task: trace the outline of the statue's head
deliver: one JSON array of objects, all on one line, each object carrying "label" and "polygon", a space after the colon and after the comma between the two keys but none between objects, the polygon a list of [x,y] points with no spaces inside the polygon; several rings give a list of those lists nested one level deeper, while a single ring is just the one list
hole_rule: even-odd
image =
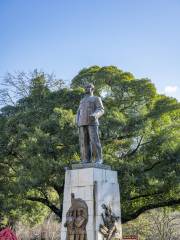
[{"label": "statue's head", "polygon": [[84,86],[84,87],[86,94],[90,94],[93,93],[95,87],[94,86],[92,83],[86,83]]}]

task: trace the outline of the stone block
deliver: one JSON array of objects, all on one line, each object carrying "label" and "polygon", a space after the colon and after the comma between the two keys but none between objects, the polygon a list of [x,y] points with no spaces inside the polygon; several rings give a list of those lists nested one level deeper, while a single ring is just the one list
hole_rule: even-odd
[{"label": "stone block", "polygon": [[[62,228],[61,235],[61,240],[66,240],[66,229],[64,226],[66,219],[66,214],[68,210],[71,205],[71,193],[75,193],[75,198],[80,198],[85,201],[88,207],[88,222],[86,227],[87,231],[87,240],[103,240],[103,236],[99,232],[99,224],[102,223],[102,219],[101,215],[104,211],[101,206],[102,204],[111,205],[113,213],[119,216],[121,215],[120,208],[120,203],[119,186],[117,176],[117,172],[109,170],[105,167],[101,168],[99,166],[93,167],[89,166],[88,168],[76,166],[74,170],[66,170],[64,195],[63,206]],[[94,184],[96,180],[96,191],[94,188]],[[121,222],[119,225],[121,230]]]},{"label": "stone block", "polygon": [[76,186],[71,188],[71,193],[74,193],[76,198],[79,198],[84,199],[84,187],[80,186]]},{"label": "stone block", "polygon": [[105,175],[106,173],[106,182],[111,183],[117,183],[117,172],[115,171],[106,170]]},{"label": "stone block", "polygon": [[119,202],[115,201],[116,202],[113,201],[112,203],[112,207],[113,211],[117,216],[121,216],[120,206],[120,202],[118,201]]},{"label": "stone block", "polygon": [[113,201],[113,200],[115,194],[114,193],[117,189],[115,185],[116,184],[105,182],[98,182],[97,185],[97,195],[96,197],[97,201],[105,201],[105,203]]},{"label": "stone block", "polygon": [[65,231],[61,231],[61,240],[66,240],[66,232]]},{"label": "stone block", "polygon": [[71,197],[71,187],[72,186],[68,185],[64,188],[64,201],[70,201]]},{"label": "stone block", "polygon": [[92,201],[86,201],[86,203],[88,207],[88,212],[89,216],[93,216],[94,214],[94,202]]},{"label": "stone block", "polygon": [[88,222],[86,228],[87,231],[94,231],[95,226],[94,223],[94,215],[93,217],[92,215],[88,217]]},{"label": "stone block", "polygon": [[70,170],[71,174],[70,175],[70,185],[73,186],[79,186],[78,177],[78,170]]},{"label": "stone block", "polygon": [[95,168],[94,171],[94,181],[99,182],[101,182],[105,180],[103,176],[104,176],[104,172],[107,170]]},{"label": "stone block", "polygon": [[95,229],[98,233],[99,229],[99,225],[102,224],[103,224],[102,216],[96,216],[96,224]]},{"label": "stone block", "polygon": [[93,199],[93,185],[89,186],[83,188],[84,190],[84,200],[87,201],[92,201]]},{"label": "stone block", "polygon": [[64,201],[63,204],[63,216],[66,216],[66,214],[71,204],[71,201]]},{"label": "stone block", "polygon": [[119,201],[120,203],[120,195],[119,184],[117,183],[115,184],[114,185],[113,198],[114,201]]},{"label": "stone block", "polygon": [[[102,235],[99,231],[96,231],[96,239],[99,240],[104,240],[103,236]],[[94,238],[94,240],[95,240],[95,239]]]},{"label": "stone block", "polygon": [[71,171],[70,170],[66,170],[65,175],[65,181],[66,185],[71,185]]},{"label": "stone block", "polygon": [[93,168],[82,168],[84,169],[75,170],[78,171],[79,182],[79,186],[87,186],[91,185],[92,186],[94,181],[93,174]]},{"label": "stone block", "polygon": [[91,230],[87,230],[87,240],[95,240],[96,239],[95,236],[95,232]]},{"label": "stone block", "polygon": [[83,164],[83,163],[76,164],[72,164],[72,169],[76,169],[91,168],[95,168],[93,169],[98,168],[103,169],[107,169],[111,170],[111,167],[108,165],[98,163],[94,162],[90,162],[92,163],[87,163]]}]

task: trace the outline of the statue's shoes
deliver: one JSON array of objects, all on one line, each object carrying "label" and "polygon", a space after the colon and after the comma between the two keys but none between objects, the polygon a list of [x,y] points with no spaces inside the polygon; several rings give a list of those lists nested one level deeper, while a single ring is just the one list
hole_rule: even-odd
[{"label": "statue's shoes", "polygon": [[97,164],[102,164],[103,162],[103,160],[102,159],[98,159],[94,162]]}]

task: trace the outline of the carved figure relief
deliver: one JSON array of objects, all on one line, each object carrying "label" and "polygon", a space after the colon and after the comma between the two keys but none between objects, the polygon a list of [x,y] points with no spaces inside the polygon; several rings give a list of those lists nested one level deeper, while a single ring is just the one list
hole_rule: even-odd
[{"label": "carved figure relief", "polygon": [[99,230],[103,236],[105,240],[118,239],[120,239],[120,237],[118,237],[118,233],[117,222],[118,221],[120,217],[115,215],[112,211],[110,204],[109,206],[102,204],[102,208],[104,209],[104,213],[101,214],[103,222],[103,224],[100,224]]},{"label": "carved figure relief", "polygon": [[85,201],[79,198],[75,198],[74,194],[72,192],[71,197],[71,206],[68,211],[66,215],[66,221],[64,225],[67,229],[67,233],[66,240],[87,240],[86,226],[88,221],[88,207]]}]

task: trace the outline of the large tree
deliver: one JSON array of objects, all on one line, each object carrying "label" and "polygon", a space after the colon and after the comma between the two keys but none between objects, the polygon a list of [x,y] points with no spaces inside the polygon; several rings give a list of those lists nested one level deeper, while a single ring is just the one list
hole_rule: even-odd
[{"label": "large tree", "polygon": [[[70,167],[72,162],[79,161],[79,153],[77,129],[74,121],[77,108],[83,93],[82,85],[86,82],[95,83],[97,95],[101,95],[105,108],[105,114],[102,118],[100,127],[103,149],[104,161],[118,171],[121,195],[122,221],[126,222],[135,218],[146,210],[166,206],[176,206],[180,203],[179,192],[179,174],[180,144],[179,140],[180,106],[177,100],[157,93],[155,87],[149,79],[136,79],[131,73],[125,72],[113,66],[103,67],[93,66],[82,70],[72,80],[71,87],[64,87],[61,81],[58,89],[52,90],[49,85],[49,79],[44,73],[37,73],[30,79],[27,89],[27,95],[20,97],[14,106],[6,106],[1,109],[0,122],[0,143],[2,151],[0,153],[0,163],[3,167],[0,171],[2,171],[3,181],[7,180],[9,193],[8,198],[12,201],[18,199],[15,204],[18,209],[18,204],[28,206],[35,202],[39,202],[46,206],[54,212],[61,218],[65,167]],[[5,195],[7,188],[0,192]]]}]

